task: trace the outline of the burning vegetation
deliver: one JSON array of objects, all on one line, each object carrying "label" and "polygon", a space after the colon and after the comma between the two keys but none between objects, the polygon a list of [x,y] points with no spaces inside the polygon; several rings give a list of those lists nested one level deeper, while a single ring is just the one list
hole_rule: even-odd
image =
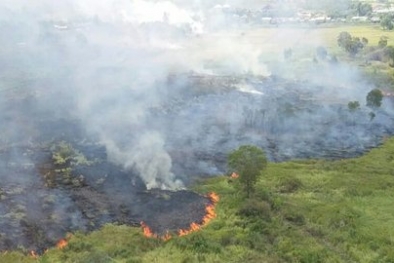
[{"label": "burning vegetation", "polygon": [[[202,227],[206,225],[213,219],[216,217],[215,207],[217,203],[218,203],[220,198],[219,197],[216,193],[212,192],[212,193],[208,194],[207,198],[208,196],[210,203],[206,204],[205,211],[206,212],[203,218],[198,222],[192,222],[188,228],[184,229],[180,229],[178,230],[176,235],[180,236],[184,236],[197,231],[201,230]],[[173,236],[169,230],[168,229],[164,235],[159,235],[154,233],[149,226],[142,221],[141,222],[141,228],[142,226],[144,236],[148,238],[159,238],[165,241],[169,240]]]},{"label": "burning vegetation", "polygon": [[[33,251],[31,256],[43,254],[50,247],[65,247],[66,242],[59,242],[67,233],[96,231],[105,224],[114,223],[143,228],[145,236],[167,240],[173,236],[182,236],[198,230],[215,217],[215,206],[217,199],[214,194],[206,197],[187,190],[175,191],[156,189],[147,189],[145,174],[132,165],[114,161],[109,149],[97,135],[87,132],[82,121],[58,112],[46,111],[41,108],[43,101],[35,97],[17,100],[11,98],[3,104],[2,119],[5,127],[11,127],[16,117],[25,127],[18,133],[6,129],[1,132],[0,167],[0,252],[21,248],[25,251]],[[355,111],[349,111],[345,103],[322,101],[324,88],[308,82],[292,81],[274,77],[264,79],[247,76],[241,77],[236,81],[210,76],[200,76],[198,83],[212,82],[221,92],[214,92],[215,88],[202,93],[190,93],[190,87],[198,85],[192,76],[174,76],[167,90],[173,90],[171,85],[178,87],[176,94],[170,94],[174,98],[149,109],[146,114],[146,125],[134,126],[136,133],[141,129],[161,131],[165,140],[163,144],[165,155],[155,156],[156,151],[151,151],[153,160],[164,161],[176,180],[181,180],[187,186],[199,177],[225,173],[226,154],[232,149],[245,144],[256,145],[264,149],[270,161],[281,161],[294,158],[343,158],[356,156],[378,145],[383,137],[394,134],[394,120],[390,114],[392,100],[385,97],[373,121],[368,116],[370,109],[362,106]],[[138,134],[126,133],[119,132],[120,142],[128,145],[139,140]],[[141,143],[135,150],[143,151],[153,145]],[[149,168],[150,163],[142,162],[140,167]],[[146,160],[147,155],[139,155],[140,159]],[[231,178],[236,179],[238,174],[232,174]],[[240,85],[248,89],[239,90]],[[158,168],[163,162],[156,162]],[[130,141],[129,137],[138,138]]]}]

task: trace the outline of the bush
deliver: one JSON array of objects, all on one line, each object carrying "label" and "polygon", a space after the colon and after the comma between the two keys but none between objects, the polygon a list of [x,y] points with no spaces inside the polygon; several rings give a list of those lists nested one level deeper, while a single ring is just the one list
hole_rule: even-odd
[{"label": "bush", "polygon": [[369,107],[374,108],[378,108],[380,107],[382,103],[383,95],[382,91],[378,89],[372,89],[367,95],[366,99],[367,103],[366,105]]},{"label": "bush", "polygon": [[74,259],[72,262],[79,263],[107,263],[112,262],[112,260],[105,252],[96,250],[94,250],[87,253],[83,253],[83,255],[79,257]]},{"label": "bush", "polygon": [[290,210],[286,212],[283,217],[288,221],[296,225],[304,225],[305,223],[305,219],[304,215],[298,212],[293,210]]},{"label": "bush", "polygon": [[269,219],[271,214],[270,204],[269,203],[265,201],[261,201],[254,199],[249,199],[251,200],[246,200],[245,202],[240,208],[238,212],[239,215],[245,217],[257,217],[267,219]]},{"label": "bush", "polygon": [[292,193],[296,191],[303,186],[302,182],[300,179],[293,177],[287,177],[280,180],[279,189],[280,192],[283,193]]},{"label": "bush", "polygon": [[197,232],[187,236],[183,237],[174,239],[174,244],[179,248],[182,250],[189,250],[194,252],[192,253],[219,253],[221,252],[221,248],[220,244],[215,242],[211,239],[206,238],[201,232]]},{"label": "bush", "polygon": [[233,231],[228,231],[230,232],[226,232],[221,236],[220,243],[223,246],[237,245],[240,244],[241,240],[240,240],[236,237],[234,235]]}]

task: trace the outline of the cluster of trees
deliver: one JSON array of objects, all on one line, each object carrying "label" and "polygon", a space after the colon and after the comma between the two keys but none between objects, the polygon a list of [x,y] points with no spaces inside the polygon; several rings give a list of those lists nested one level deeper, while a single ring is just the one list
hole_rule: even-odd
[{"label": "cluster of trees", "polygon": [[[369,51],[365,54],[368,59],[372,60],[376,60],[388,62],[390,67],[394,67],[394,46],[388,46],[388,36],[381,36],[376,46],[369,46],[371,47],[365,50]],[[361,38],[353,36],[349,33],[345,31],[339,34],[337,40],[338,46],[342,48],[346,53],[353,57],[360,53],[360,51],[364,50],[369,43],[368,39],[364,37]],[[317,54],[324,57],[328,53],[321,47],[315,51]]]},{"label": "cluster of trees", "polygon": [[358,37],[354,37],[349,33],[344,31],[340,33],[337,40],[338,46],[345,50],[349,55],[354,56],[359,53],[359,51],[363,49],[368,43],[368,39],[364,37],[360,38]]},{"label": "cluster of trees", "polygon": [[368,3],[362,2],[353,2],[351,6],[352,10],[354,10],[354,13],[358,15],[359,16],[369,16],[372,14],[373,10],[372,5]]},{"label": "cluster of trees", "polygon": [[[381,90],[379,89],[373,89],[367,94],[366,99],[366,106],[370,107],[372,109],[376,109],[380,107],[382,103],[383,98],[383,94]],[[357,101],[350,101],[348,104],[348,109],[352,112],[353,112],[360,108],[360,103]]]},{"label": "cluster of trees", "polygon": [[329,16],[334,17],[346,17],[350,15],[364,16],[368,16],[372,14],[373,11],[372,4],[361,1],[343,0],[318,0],[320,1],[312,0],[305,0],[304,3],[304,8],[308,9],[325,11]]},{"label": "cluster of trees", "polygon": [[[366,106],[372,109],[372,110],[369,114],[370,120],[372,121],[376,116],[376,115],[373,110],[377,109],[381,106],[383,98],[383,94],[381,90],[379,89],[373,89],[367,94],[366,99]],[[351,113],[356,112],[359,108],[360,110],[360,103],[357,101],[350,101],[348,104],[348,108]]]}]

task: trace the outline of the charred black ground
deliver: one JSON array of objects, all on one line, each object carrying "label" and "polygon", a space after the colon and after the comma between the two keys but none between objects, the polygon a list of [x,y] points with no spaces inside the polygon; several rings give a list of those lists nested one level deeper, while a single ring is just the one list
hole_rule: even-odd
[{"label": "charred black ground", "polygon": [[[148,191],[137,175],[130,172],[123,171],[121,167],[110,164],[103,159],[87,164],[70,163],[75,160],[67,161],[64,165],[53,164],[53,152],[49,152],[36,148],[18,148],[12,153],[8,148],[1,153],[2,160],[6,159],[12,154],[12,158],[18,158],[20,163],[2,162],[0,171],[2,178],[7,177],[8,181],[2,180],[0,190],[1,228],[0,245],[0,250],[10,250],[22,247],[26,249],[41,252],[53,245],[68,233],[78,231],[93,231],[108,223],[113,223],[139,226],[140,221],[144,221],[158,234],[164,233],[168,230],[176,232],[180,228],[187,228],[192,222],[201,220],[205,214],[205,207],[210,201],[205,197],[189,191],[168,191],[156,189]],[[98,155],[89,156],[99,159],[102,149],[86,146],[85,151],[97,151]]]},{"label": "charred black ground", "polygon": [[[0,250],[9,250],[19,248],[41,252],[48,247],[53,245],[68,232],[81,231],[92,231],[107,223],[115,223],[139,226],[142,220],[158,234],[187,228],[191,222],[200,221],[205,214],[205,207],[209,202],[208,198],[189,191],[147,190],[140,176],[133,168],[127,169],[108,161],[107,151],[96,135],[86,131],[86,126],[73,110],[73,97],[63,98],[56,109],[45,107],[46,102],[58,99],[61,94],[57,92],[43,95],[43,90],[37,93],[16,94],[12,91],[4,91],[2,96],[0,118],[4,126],[1,132],[0,145]],[[333,87],[313,84],[305,81],[286,80],[274,77],[260,78],[249,76],[232,77],[185,74],[172,76],[162,85],[169,90],[167,100],[161,104],[151,108],[147,118],[147,128],[159,131],[165,138],[165,146],[172,159],[172,172],[187,185],[197,177],[214,175],[226,172],[225,162],[227,153],[241,144],[253,144],[263,147],[271,161],[280,161],[296,158],[344,158],[356,156],[380,144],[384,137],[394,133],[391,100],[385,99],[382,107],[374,110],[376,118],[369,118],[370,108],[363,107],[355,113],[347,110],[347,102],[355,99],[350,96],[327,98],[328,90],[343,89],[345,87]],[[127,133],[139,133],[137,128]]]}]

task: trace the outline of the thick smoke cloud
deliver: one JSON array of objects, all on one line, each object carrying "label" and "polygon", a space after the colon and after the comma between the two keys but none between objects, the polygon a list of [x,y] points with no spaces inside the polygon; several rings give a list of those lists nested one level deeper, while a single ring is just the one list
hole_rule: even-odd
[{"label": "thick smoke cloud", "polygon": [[[381,143],[384,136],[394,134],[392,98],[385,98],[380,109],[373,110],[365,106],[365,97],[374,86],[366,81],[357,69],[340,63],[334,64],[324,61],[313,62],[311,53],[319,46],[324,46],[324,40],[317,33],[311,38],[310,29],[271,27],[261,30],[232,15],[230,7],[258,7],[260,1],[210,1],[74,0],[59,1],[49,0],[1,0],[0,5],[0,164],[0,250],[24,249],[42,252],[70,232],[95,230],[107,223],[138,225],[142,220],[159,233],[186,228],[204,215],[207,198],[188,191],[168,191],[185,188],[197,178],[226,173],[226,154],[241,145],[252,144],[264,148],[270,161],[280,161],[297,158],[343,158],[357,156]],[[361,109],[352,112],[347,109],[347,102],[360,101]],[[294,59],[284,60],[283,49],[293,48]]]},{"label": "thick smoke cloud", "polygon": [[[2,68],[18,68],[21,85],[39,101],[40,109],[36,115],[49,111],[59,118],[80,120],[88,138],[105,146],[110,161],[128,170],[137,171],[148,188],[182,189],[187,167],[197,175],[225,172],[222,165],[225,153],[241,144],[253,143],[266,148],[271,160],[281,160],[294,157],[308,157],[314,154],[307,139],[325,137],[327,147],[343,136],[341,132],[350,130],[348,126],[333,125],[329,129],[312,127],[335,121],[339,110],[324,102],[319,105],[309,105],[310,109],[290,115],[299,94],[320,100],[329,97],[333,101],[341,101],[342,106],[351,100],[363,101],[371,86],[361,81],[357,71],[346,66],[311,67],[307,73],[298,76],[283,63],[265,64],[266,48],[276,47],[279,61],[283,49],[295,44],[303,36],[291,35],[285,30],[272,29],[269,43],[251,44],[248,40],[258,38],[236,30],[229,30],[228,18],[217,5],[240,6],[240,1],[218,1],[214,3],[206,1],[146,1],[140,0],[86,1],[14,1],[4,0],[0,5],[3,51]],[[19,122],[12,122],[8,127],[10,134],[18,130],[22,138],[29,138],[29,129],[21,129]],[[294,80],[293,84],[271,78],[271,73]],[[290,136],[292,132],[303,135],[299,141]],[[365,132],[356,130],[360,138],[368,137]],[[360,123],[363,128],[370,125],[367,120]],[[314,39],[316,46],[323,43],[322,39]],[[389,118],[379,117],[375,121],[384,122]],[[249,1],[248,5],[259,5],[258,1]],[[364,108],[359,118],[366,115],[368,110]],[[280,117],[286,109],[287,118]]]}]

